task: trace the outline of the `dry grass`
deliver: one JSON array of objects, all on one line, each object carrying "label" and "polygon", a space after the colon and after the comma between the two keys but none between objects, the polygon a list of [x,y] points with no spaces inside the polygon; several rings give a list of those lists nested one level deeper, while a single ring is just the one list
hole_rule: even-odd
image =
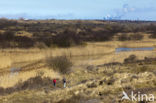
[{"label": "dry grass", "polygon": [[[6,103],[12,101],[16,103],[28,103],[26,102],[42,103],[45,101],[47,101],[49,103],[54,103],[63,100],[65,101],[68,100],[74,96],[75,96],[79,97],[80,95],[83,97],[78,99],[90,100],[93,98],[98,99],[96,100],[100,99],[101,103],[106,102],[111,102],[114,100],[118,103],[117,100],[120,99],[119,95],[122,95],[122,91],[125,90],[126,87],[131,87],[134,89],[140,88],[144,88],[155,87],[155,86],[152,81],[156,79],[156,78],[153,73],[146,72],[137,74],[133,73],[130,73],[126,72],[130,69],[125,69],[124,65],[123,67],[120,68],[120,69],[124,69],[127,70],[121,73],[119,71],[119,68],[115,68],[118,72],[114,72],[114,73],[111,78],[109,75],[107,76],[103,74],[103,70],[110,69],[110,71],[114,69],[112,68],[101,67],[100,70],[99,74],[95,72],[94,73],[88,72],[89,73],[84,73],[84,71],[78,71],[69,75],[68,74],[67,80],[71,81],[78,84],[72,85],[69,82],[68,87],[70,88],[62,89],[57,89],[53,91],[49,91],[49,92],[47,95],[44,91],[40,90],[22,91],[17,93],[14,93],[4,97],[0,96],[0,102]],[[107,82],[112,81],[113,77],[115,80],[113,84],[108,85]],[[88,80],[84,83],[78,83],[81,81],[77,81],[78,79],[82,81],[83,79],[87,79]],[[95,86],[93,87],[89,87],[87,86],[93,84],[91,83],[95,83]],[[100,81],[103,81],[103,84],[99,84]],[[156,91],[147,91],[151,93],[155,92]],[[134,75],[136,75],[138,79],[134,78]],[[101,96],[99,96],[99,93],[101,93]],[[92,78],[94,80],[89,80]],[[120,103],[124,103],[126,102],[122,102]],[[82,78],[80,77],[81,75],[82,77]],[[150,78],[148,77],[151,76]],[[84,78],[87,77],[89,78]]]},{"label": "dry grass", "polygon": [[57,78],[61,78],[60,74],[56,72],[52,71],[54,70],[50,70],[47,68],[40,68],[42,69],[29,71],[23,72],[19,72],[15,73],[17,72],[13,73],[1,74],[0,79],[0,87],[4,87],[5,88],[14,86],[14,85],[20,81],[25,81],[30,78],[33,77],[35,77],[38,73],[39,71],[43,71],[44,73],[43,77]]},{"label": "dry grass", "polygon": [[[91,65],[95,66],[100,65],[107,63],[114,62],[123,62],[125,58],[129,57],[129,55],[136,55],[138,59],[144,59],[144,57],[156,57],[156,51],[136,51],[115,53],[115,48],[120,47],[151,47],[156,45],[156,40],[150,40],[146,39],[141,41],[126,41],[122,42],[118,41],[102,42],[89,43],[84,47],[79,46],[77,47],[66,48],[38,49],[35,48],[26,50],[27,49],[6,49],[0,50],[0,66],[1,70],[0,71],[5,70],[10,70],[10,68],[18,68],[22,67],[27,66],[26,68],[31,70],[21,71],[17,74],[8,72],[0,74],[0,86],[5,88],[13,86],[20,81],[25,81],[32,77],[35,77],[40,71],[44,72],[43,78],[44,77],[57,78],[61,79],[62,77],[66,77],[67,81],[67,88],[63,89],[58,88],[53,91],[49,91],[48,95],[44,90],[30,90],[22,91],[5,96],[0,96],[0,102],[5,103],[13,102],[14,103],[29,103],[27,102],[34,103],[52,103],[57,102],[63,100],[70,100],[74,95],[78,96],[83,93],[82,97],[86,99],[88,98],[92,99],[93,98],[104,101],[108,101],[112,102],[112,98],[122,92],[123,89],[127,87],[136,88],[142,88],[155,87],[155,85],[152,81],[156,79],[154,74],[147,69],[154,70],[154,64],[150,66],[147,66],[146,70],[138,73],[134,72],[135,68],[137,67],[141,68],[141,66],[121,66],[99,67],[96,71],[95,67],[93,71],[86,70],[86,68]],[[46,63],[44,59],[48,56],[57,57],[55,56],[68,55],[73,64],[72,68],[72,72],[67,74],[60,74],[53,71],[47,66],[45,65]],[[98,96],[100,92],[102,96]],[[32,64],[36,62],[38,64]],[[38,63],[37,61],[42,61]],[[139,78],[137,79],[133,77]],[[119,97],[114,97],[117,98]]]},{"label": "dry grass", "polygon": [[[127,89],[131,89],[156,88],[156,73],[155,68],[156,64],[152,62],[148,64],[144,64],[140,63],[132,64],[114,65],[104,66],[105,63],[118,62],[123,63],[125,58],[129,57],[131,54],[136,55],[138,59],[144,59],[144,57],[156,57],[156,51],[138,51],[124,52],[116,53],[115,49],[119,47],[156,47],[156,39],[150,39],[149,34],[141,33],[139,34],[144,35],[144,39],[137,41],[138,40],[128,41],[117,41],[118,35],[115,36],[112,41],[102,42],[89,42],[84,45],[67,48],[47,48],[41,49],[37,48],[21,49],[16,48],[12,49],[1,49],[0,52],[0,93],[2,88],[1,87],[6,88],[10,87],[14,89],[15,85],[19,83],[23,83],[33,77],[40,75],[42,75],[42,79],[45,77],[55,78],[60,80],[61,86],[63,86],[62,82],[62,78],[65,77],[67,81],[67,88],[57,87],[53,90],[47,90],[47,87],[41,87],[37,90],[27,90],[15,92],[8,94],[4,96],[0,95],[0,103],[56,103],[54,102],[64,103],[62,102],[82,103],[81,99],[84,100],[92,99],[101,100],[97,103],[118,103],[118,99],[122,97],[118,97],[122,91]],[[46,58],[50,56],[51,57],[56,57],[64,55],[69,57],[73,64],[72,69],[68,74],[60,74],[52,69],[50,69],[46,63]],[[24,23],[43,23],[66,24],[85,23],[104,24],[108,22],[98,21],[85,21],[81,20],[75,21],[70,20],[66,21],[62,20],[60,21],[56,20],[26,21],[20,20],[17,22]],[[26,36],[31,38],[32,34],[24,31],[16,32],[16,36]],[[11,72],[11,68],[19,68],[18,72]],[[93,31],[98,31],[105,29],[96,27]],[[156,93],[156,89],[148,92],[152,93]],[[52,86],[52,81],[50,78],[51,84],[46,84]],[[77,102],[73,100],[78,98]],[[88,100],[83,102],[88,103]],[[13,25],[11,29],[15,28]],[[0,30],[1,33],[5,31]],[[57,31],[58,33],[61,29]],[[77,30],[78,32],[82,30]],[[134,34],[131,33],[127,35]],[[123,101],[119,103],[124,103]]]},{"label": "dry grass", "polygon": [[[95,57],[108,56],[108,59],[113,57],[109,56],[112,55],[112,56],[117,55],[113,52],[115,52],[115,48],[120,47],[151,47],[156,46],[156,40],[147,41],[143,40],[144,41],[127,41],[123,42],[115,41],[104,42],[88,43],[88,45],[84,47],[79,46],[77,47],[73,47],[65,49],[66,48],[62,48],[44,49],[45,50],[39,49],[6,49],[0,50],[0,57],[1,55],[0,61],[4,61],[0,63],[0,67],[6,67],[12,64],[26,62],[34,61],[42,59],[46,58],[44,57],[49,55],[52,56],[57,56],[66,55],[72,57],[79,57],[77,58],[85,57],[89,58],[90,57]],[[142,51],[140,55],[146,55],[146,53],[150,53],[150,51]],[[128,53],[122,53],[121,56],[121,57],[126,54]],[[153,54],[155,54],[151,52],[151,56]],[[135,52],[136,54],[138,53],[136,52]],[[140,53],[139,51],[138,55]],[[131,52],[127,52],[129,53]],[[5,59],[7,60],[4,60]]]},{"label": "dry grass", "polygon": [[11,66],[12,62],[10,58],[11,57],[5,56],[0,56],[0,68],[4,68],[9,67]]},{"label": "dry grass", "polygon": [[[123,62],[125,58],[126,58],[130,55],[134,54],[135,56],[136,54],[139,59],[143,59],[145,56],[150,57],[156,57],[156,51],[137,51],[129,52],[115,53],[115,48],[120,47],[124,47],[125,44],[127,48],[128,47],[142,47],[144,46],[151,47],[156,45],[156,40],[151,40],[149,43],[148,40],[144,40],[140,41],[126,41],[122,42],[118,41],[100,42],[91,43],[87,43],[87,46],[83,47],[79,46],[78,47],[64,48],[43,49],[17,49],[6,49],[0,50],[0,68],[4,70],[9,70],[10,72],[10,68],[20,68],[24,66],[26,66],[35,62],[39,60],[43,60],[48,56],[54,56],[52,57],[64,55],[71,57],[71,61],[73,62],[73,70],[83,69],[87,67],[89,65],[99,65],[112,62]],[[31,77],[35,76],[36,74],[36,70],[32,70],[32,71],[21,72],[16,76],[10,78],[10,73],[4,74],[0,76],[1,80],[0,86],[4,87],[8,87],[13,85],[15,84],[21,79],[24,81]],[[26,68],[34,68],[34,69],[38,68],[39,64],[32,66]],[[42,71],[46,72],[48,69],[48,67],[42,67],[39,69],[45,69]],[[47,75],[54,74],[53,72],[48,72],[44,74]],[[88,74],[86,76],[81,78],[88,78]],[[41,64],[45,65],[44,60]],[[51,76],[55,78],[55,75]]]}]

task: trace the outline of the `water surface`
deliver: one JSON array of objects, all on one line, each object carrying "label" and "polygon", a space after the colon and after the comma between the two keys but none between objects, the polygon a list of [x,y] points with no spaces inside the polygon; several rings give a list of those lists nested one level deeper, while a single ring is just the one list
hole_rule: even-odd
[{"label": "water surface", "polygon": [[150,51],[154,50],[154,47],[142,47],[140,48],[116,48],[115,52],[116,50],[116,52],[129,51],[145,51],[150,50],[148,51],[152,50]]}]

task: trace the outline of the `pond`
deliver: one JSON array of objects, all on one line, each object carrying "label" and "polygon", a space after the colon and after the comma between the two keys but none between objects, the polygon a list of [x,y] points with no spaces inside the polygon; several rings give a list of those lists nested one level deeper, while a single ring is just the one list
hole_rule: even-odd
[{"label": "pond", "polygon": [[129,51],[145,51],[150,50],[150,51],[154,50],[154,47],[142,47],[140,48],[116,48],[115,52],[116,50],[116,52]]}]

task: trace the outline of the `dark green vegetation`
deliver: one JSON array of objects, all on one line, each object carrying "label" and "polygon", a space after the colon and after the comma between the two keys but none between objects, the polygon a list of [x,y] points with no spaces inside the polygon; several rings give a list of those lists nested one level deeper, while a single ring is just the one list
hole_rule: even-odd
[{"label": "dark green vegetation", "polygon": [[[90,41],[107,41],[112,40],[114,36],[118,33],[126,33],[118,37],[118,40],[122,41],[129,40],[140,40],[144,37],[140,34],[137,34],[129,36],[125,34],[128,33],[135,33],[139,32],[150,33],[150,37],[152,38],[156,38],[156,23],[154,22],[146,22],[126,21],[78,21],[73,21],[69,22],[65,21],[49,20],[45,21],[21,20],[14,20],[0,19],[0,47],[3,48],[11,48],[15,47],[22,48],[39,47],[37,48],[54,47],[56,46],[61,47],[68,47],[77,45],[81,45],[85,42]],[[22,31],[32,34],[31,36],[23,35],[22,36],[21,30]],[[21,35],[17,35],[17,34],[21,34]]]}]

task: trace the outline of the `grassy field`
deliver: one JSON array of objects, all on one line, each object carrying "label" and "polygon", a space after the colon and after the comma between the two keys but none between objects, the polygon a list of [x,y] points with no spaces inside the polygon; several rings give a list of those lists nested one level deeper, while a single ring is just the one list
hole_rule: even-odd
[{"label": "grassy field", "polygon": [[[125,47],[135,48],[144,47],[156,47],[156,39],[150,38],[150,34],[145,32],[138,32],[144,37],[140,40],[127,40],[121,41],[117,38],[122,34],[126,33],[117,33],[111,40],[105,41],[85,41],[85,45],[76,45],[64,48],[59,46],[42,48],[35,47],[25,48],[15,47],[1,48],[0,51],[0,103],[131,103],[131,101],[121,101],[122,95],[122,91],[126,91],[128,93],[133,90],[133,91],[150,94],[153,93],[156,97],[156,58],[156,49],[149,51],[135,51],[115,52],[116,48]],[[54,68],[49,67],[47,64],[47,58],[50,57],[54,58],[60,56],[66,56],[73,64],[70,71],[65,74],[53,70]],[[61,21],[55,21],[56,24],[64,25],[73,23],[73,24],[81,22],[82,24],[85,23],[104,24],[108,24],[98,21],[76,21]],[[136,56],[135,60],[127,63],[125,61],[126,58],[130,58],[131,54]],[[67,80],[67,88],[63,88],[62,79],[64,76]],[[56,78],[58,82],[57,86],[53,88],[52,79]],[[28,37],[32,37],[31,33],[23,33]],[[33,22],[35,23],[40,22],[38,21],[29,21],[28,24]],[[99,28],[95,28],[95,32],[101,29]],[[47,23],[47,21],[40,21],[41,25],[43,22]],[[23,23],[23,21],[18,21],[19,23]],[[54,23],[54,21],[52,22],[48,21],[50,23]],[[137,33],[131,33],[132,34],[139,34]],[[141,102],[135,102],[138,103],[143,103]],[[128,33],[125,34],[129,35]],[[8,28],[11,29],[11,27]]]},{"label": "grassy field", "polygon": [[[113,66],[106,67],[108,66],[97,67],[98,65],[102,65],[108,63],[114,62],[118,62],[123,63],[124,59],[133,54],[137,56],[138,59],[144,59],[144,57],[149,57],[151,58],[156,57],[156,51],[138,51],[124,52],[116,53],[114,48],[121,47],[124,45],[127,47],[149,47],[155,46],[156,41],[150,40],[153,42],[148,42],[144,40],[143,41],[121,42],[117,41],[103,42],[88,43],[86,47],[73,47],[66,49],[63,48],[47,49],[42,50],[38,49],[27,49],[29,50],[21,49],[4,49],[0,51],[1,57],[2,55],[1,62],[1,66],[0,87],[6,88],[15,86],[19,81],[23,82],[33,77],[37,76],[40,71],[44,72],[43,78],[46,77],[50,77],[51,79],[56,78],[60,79],[65,76],[68,81],[70,81],[68,84],[68,88],[64,89],[57,88],[57,89],[53,91],[49,90],[49,93],[47,94],[44,93],[45,90],[30,90],[20,91],[6,96],[2,96],[0,100],[3,103],[12,103],[10,102],[17,103],[39,103],[39,101],[43,101],[41,103],[45,101],[52,102],[56,102],[62,99],[72,98],[73,95],[78,95],[84,94],[82,97],[100,100],[102,103],[105,99],[104,98],[107,97],[109,102],[111,97],[110,95],[114,96],[122,91],[125,86],[131,86],[136,89],[137,88],[146,88],[151,87],[149,88],[155,87],[153,80],[155,80],[155,75],[151,71],[138,74],[135,70],[140,67],[136,66],[126,66],[128,65],[120,66]],[[63,75],[50,69],[46,65],[45,60],[48,55],[56,56],[65,55],[69,56],[73,64],[71,73]],[[104,79],[115,79],[115,83],[110,86],[106,84],[102,85],[97,84]],[[153,72],[155,69],[155,64],[145,64],[146,68],[152,68]],[[20,68],[18,74],[10,72],[11,68]],[[129,79],[132,79],[133,75],[135,75],[140,79],[128,82]],[[99,98],[99,92],[104,93],[103,99]],[[87,86],[93,84],[91,83],[96,83],[95,87],[88,88]],[[94,66],[90,68],[92,68],[96,70],[90,71],[86,68],[90,66]],[[151,76],[152,80],[147,78],[150,78],[147,76]],[[121,81],[127,82],[122,84]],[[132,73],[131,70],[134,70]],[[132,69],[130,70],[126,68]],[[98,70],[95,69],[98,68]],[[52,86],[52,80],[51,83]],[[85,81],[85,83],[82,82]]]}]

